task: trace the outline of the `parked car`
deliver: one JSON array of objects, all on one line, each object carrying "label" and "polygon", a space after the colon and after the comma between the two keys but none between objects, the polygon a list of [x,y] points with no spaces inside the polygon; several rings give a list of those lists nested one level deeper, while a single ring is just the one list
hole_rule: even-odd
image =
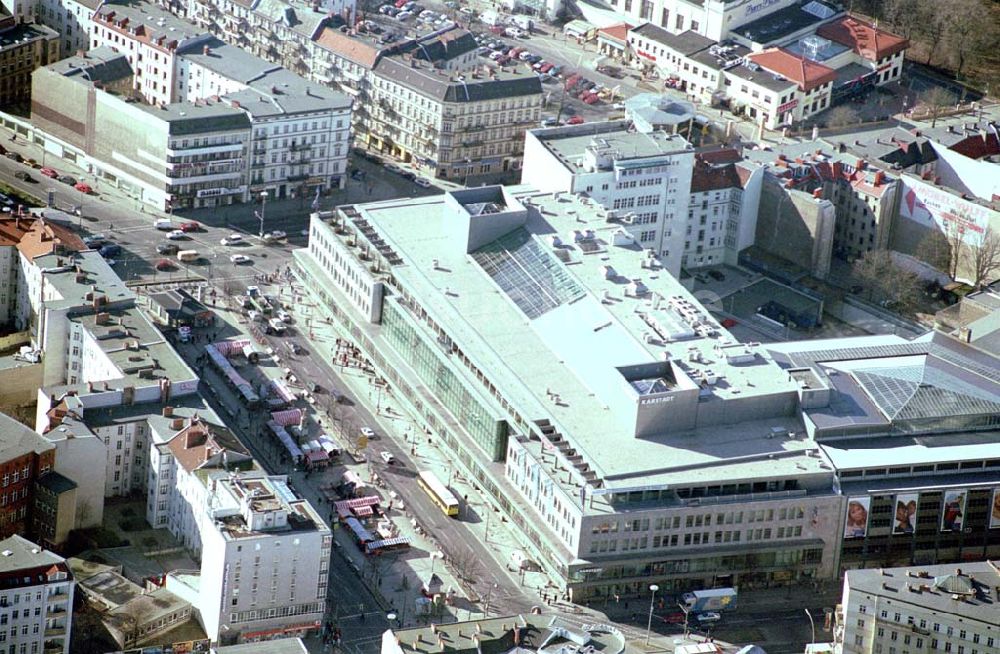
[{"label": "parked car", "polygon": [[160,259],[155,266],[156,270],[161,271],[171,271],[177,268],[174,262],[168,259]]},{"label": "parked car", "polygon": [[30,174],[22,170],[20,170],[15,173],[16,178],[26,182],[33,183],[36,181]]},{"label": "parked car", "polygon": [[422,188],[431,188],[432,184],[429,180],[421,177],[416,177],[412,180],[416,185]]},{"label": "parked car", "polygon": [[368,427],[363,427],[359,429],[361,434],[362,435],[370,439],[376,438],[375,431]]},{"label": "parked car", "polygon": [[582,117],[578,115],[574,115],[567,120],[567,125],[576,125],[584,123],[586,121]]},{"label": "parked car", "polygon": [[121,246],[117,244],[112,243],[108,243],[100,247],[98,251],[101,256],[107,259],[107,258],[119,255],[121,252]]},{"label": "parked car", "polygon": [[273,230],[269,232],[264,234],[263,240],[267,243],[272,243],[278,241],[283,240],[287,238],[286,232],[279,230]]},{"label": "parked car", "polygon": [[242,264],[250,263],[252,259],[248,256],[243,254],[232,254],[230,258],[231,263],[239,265]]},{"label": "parked car", "polygon": [[292,315],[283,309],[279,309],[275,314],[277,318],[286,323],[292,323]]},{"label": "parked car", "polygon": [[59,173],[54,169],[50,167],[44,167],[39,170],[39,173],[42,175],[54,179],[59,177]]},{"label": "parked car", "polygon": [[504,34],[509,37],[514,38],[521,38],[526,34],[523,30],[517,27],[509,27],[504,30]]},{"label": "parked car", "polygon": [[165,231],[174,231],[174,226],[170,219],[164,218],[159,218],[154,220],[154,228],[158,230]]},{"label": "parked car", "polygon": [[172,243],[161,243],[156,246],[156,250],[158,254],[165,255],[171,255],[175,254],[179,249],[177,245]]},{"label": "parked car", "polygon": [[242,235],[233,233],[228,236],[221,239],[220,243],[225,246],[241,244],[244,242]]},{"label": "parked car", "polygon": [[23,161],[23,157],[18,153],[13,151],[9,151],[5,153],[6,157],[19,163]]},{"label": "parked car", "polygon": [[380,451],[380,457],[387,465],[391,465],[396,461],[392,453],[387,451]]},{"label": "parked car", "polygon": [[74,189],[80,192],[80,193],[89,195],[93,192],[91,187],[87,184],[82,182],[77,182],[79,183],[74,184]]},{"label": "parked car", "polygon": [[58,181],[71,186],[75,186],[77,184],[77,180],[73,177],[69,175],[63,175],[58,178]]},{"label": "parked car", "polygon": [[723,281],[726,279],[725,274],[718,270],[708,270],[707,274],[712,278],[717,281]]},{"label": "parked car", "polygon": [[85,245],[91,248],[100,247],[109,241],[103,233],[96,233],[85,237],[82,239]]},{"label": "parked car", "polygon": [[402,172],[402,168],[394,163],[390,162],[386,162],[383,167],[390,172],[398,174]]},{"label": "parked car", "polygon": [[200,231],[201,227],[199,223],[192,221],[188,221],[186,222],[182,222],[179,227],[181,231],[188,233],[192,232],[196,232]]},{"label": "parked car", "polygon": [[541,127],[551,127],[558,126],[560,123],[557,118],[552,116],[544,117],[541,123]]},{"label": "parked car", "polygon": [[184,240],[188,238],[187,234],[182,231],[178,230],[174,230],[166,233],[166,238],[173,240]]},{"label": "parked car", "polygon": [[695,620],[700,624],[712,624],[719,621],[721,619],[721,615],[716,612],[704,612],[696,615]]}]

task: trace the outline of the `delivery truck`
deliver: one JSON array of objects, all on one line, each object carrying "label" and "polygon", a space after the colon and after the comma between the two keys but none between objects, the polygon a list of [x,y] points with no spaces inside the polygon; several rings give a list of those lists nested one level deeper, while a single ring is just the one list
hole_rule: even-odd
[{"label": "delivery truck", "polygon": [[699,590],[682,594],[681,599],[690,613],[697,613],[728,610],[736,607],[737,593],[736,589],[728,587],[704,590]]}]

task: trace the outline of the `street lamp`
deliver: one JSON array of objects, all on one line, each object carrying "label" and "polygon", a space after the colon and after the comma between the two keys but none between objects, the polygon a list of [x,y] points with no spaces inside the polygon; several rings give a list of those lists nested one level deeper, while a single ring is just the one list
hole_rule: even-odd
[{"label": "street lamp", "polygon": [[268,192],[263,190],[260,194],[261,204],[261,211],[257,214],[259,221],[259,237],[262,238],[264,237],[264,223],[265,217],[266,201],[268,198]]},{"label": "street lamp", "polygon": [[394,612],[390,612],[385,615],[387,619],[390,623],[390,627],[392,623],[392,622],[396,620],[397,616]]},{"label": "street lamp", "polygon": [[651,592],[651,599],[648,617],[645,641],[645,645],[648,645],[650,636],[652,616],[654,607],[656,593],[659,589],[658,585],[652,584],[648,587]]},{"label": "street lamp", "polygon": [[814,620],[808,608],[804,609],[806,614],[809,619],[811,627],[811,644],[815,644],[816,637],[815,636],[815,627]]}]

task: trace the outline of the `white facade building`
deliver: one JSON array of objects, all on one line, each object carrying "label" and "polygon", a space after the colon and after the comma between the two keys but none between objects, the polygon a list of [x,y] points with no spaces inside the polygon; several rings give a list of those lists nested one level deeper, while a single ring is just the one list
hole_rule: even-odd
[{"label": "white facade building", "polygon": [[74,53],[80,50],[87,50],[90,46],[90,34],[93,28],[93,15],[101,3],[97,0],[36,0],[35,17],[37,21],[54,29],[62,35],[62,52],[66,55]]},{"label": "white facade building", "polygon": [[963,562],[958,565],[936,565],[895,568],[850,570],[846,573],[841,608],[835,635],[839,651],[843,654],[880,654],[939,651],[957,654],[989,654],[1000,649],[1000,617],[996,610],[995,595],[1000,585],[1000,569],[995,561],[979,562]]},{"label": "white facade building", "polygon": [[0,649],[18,654],[68,654],[73,608],[74,579],[64,559],[16,535],[0,541],[0,586]]},{"label": "white facade building", "polygon": [[351,98],[320,84],[308,81],[279,66],[267,62],[237,47],[214,38],[182,50],[179,57],[178,96],[189,103],[216,97],[245,112],[251,120],[252,137],[249,145],[249,197],[255,200],[263,191],[273,198],[283,198],[320,189],[341,188],[345,185],[351,121]]},{"label": "white facade building", "polygon": [[753,243],[756,205],[744,199],[744,188],[752,178],[751,172],[733,164],[741,158],[733,151],[698,155],[683,137],[662,132],[643,133],[638,123],[649,124],[663,109],[637,109],[636,124],[625,121],[532,130],[527,133],[525,166],[522,182],[548,192],[569,192],[588,197],[606,210],[608,221],[619,221],[641,247],[654,251],[669,272],[678,277],[682,268],[694,268],[736,262],[740,251]]},{"label": "white facade building", "polygon": [[283,477],[266,475],[260,471],[228,472],[220,469],[204,477],[206,504],[197,508],[202,540],[201,572],[198,590],[168,580],[167,588],[189,598],[200,609],[203,627],[213,640],[223,643],[305,635],[320,628],[326,601],[332,538],[329,529],[308,502],[295,496]]},{"label": "white facade building", "polygon": [[180,100],[177,95],[178,81],[177,52],[179,48],[206,41],[211,38],[210,34],[164,11],[157,11],[153,5],[142,6],[116,5],[103,5],[93,16],[90,48],[106,46],[125,54],[134,73],[133,84],[137,92],[148,102],[155,105],[168,104]]},{"label": "white facade building", "polygon": [[636,132],[626,120],[606,123],[530,130],[526,133],[525,158],[522,182],[550,192],[569,192],[588,197],[608,211],[608,220],[618,220],[642,248],[653,251],[672,275],[679,276],[682,263],[686,220],[695,151],[683,136],[656,131],[647,133]]}]

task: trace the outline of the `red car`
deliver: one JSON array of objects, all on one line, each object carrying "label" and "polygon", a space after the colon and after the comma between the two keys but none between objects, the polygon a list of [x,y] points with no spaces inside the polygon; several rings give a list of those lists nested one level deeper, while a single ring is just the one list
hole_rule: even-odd
[{"label": "red car", "polygon": [[170,271],[175,269],[175,264],[171,260],[165,259],[161,259],[156,263],[155,268],[160,271]]},{"label": "red car", "polygon": [[88,195],[92,193],[92,189],[87,183],[79,182],[74,185],[75,189],[84,194]]},{"label": "red car", "polygon": [[49,167],[42,167],[39,172],[43,175],[54,179],[59,177],[59,173],[56,170]]},{"label": "red car", "polygon": [[587,95],[587,96],[583,98],[583,102],[588,105],[593,105],[599,101],[599,95],[592,93]]},{"label": "red car", "polygon": [[737,321],[731,318],[724,318],[720,324],[725,328],[731,328],[737,326]]},{"label": "red car", "polygon": [[661,619],[665,622],[671,624],[683,624],[685,621],[685,613],[671,613],[664,615]]},{"label": "red car", "polygon": [[187,233],[192,232],[196,232],[200,230],[200,224],[193,221],[185,222],[180,224],[180,231]]},{"label": "red car", "polygon": [[583,123],[586,121],[582,117],[578,115],[574,115],[567,120],[567,125],[578,125]]}]

